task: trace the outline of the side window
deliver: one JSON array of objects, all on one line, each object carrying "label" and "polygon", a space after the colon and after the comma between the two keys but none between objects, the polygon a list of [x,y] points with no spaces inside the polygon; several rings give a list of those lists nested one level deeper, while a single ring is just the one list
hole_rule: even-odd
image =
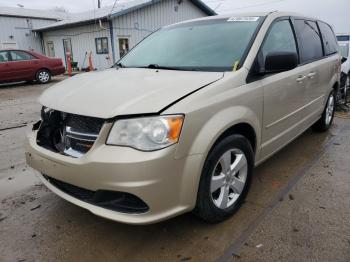
[{"label": "side window", "polygon": [[330,55],[338,52],[338,45],[335,34],[334,33],[330,26],[327,24],[322,22],[318,22],[319,26],[321,32],[324,45],[325,53],[326,55]]},{"label": "side window", "polygon": [[11,55],[12,61],[19,61],[30,60],[35,59],[31,54],[21,51],[10,51]]},{"label": "side window", "polygon": [[262,59],[262,64],[264,64],[267,55],[271,52],[292,52],[297,53],[297,48],[295,39],[291,24],[289,20],[283,20],[274,23],[269,31],[261,50],[260,58]]},{"label": "side window", "polygon": [[0,63],[4,62],[8,62],[9,60],[8,52],[6,51],[2,51],[4,52],[0,52]]},{"label": "side window", "polygon": [[101,38],[97,38],[95,39],[96,47],[96,53],[99,54],[107,54],[109,53],[108,48],[108,39],[107,37],[103,37]]},{"label": "side window", "polygon": [[301,62],[306,63],[314,61],[319,59],[323,57],[323,51],[320,33],[317,26],[316,22],[306,20],[297,19],[295,22],[295,26],[299,41],[300,51]]}]

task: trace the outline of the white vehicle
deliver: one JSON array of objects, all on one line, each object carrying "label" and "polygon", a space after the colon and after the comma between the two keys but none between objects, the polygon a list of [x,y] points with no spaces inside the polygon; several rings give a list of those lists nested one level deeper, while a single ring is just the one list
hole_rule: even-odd
[{"label": "white vehicle", "polygon": [[341,85],[340,92],[341,98],[345,98],[347,96],[347,92],[350,84],[350,33],[346,34],[339,34],[338,33],[337,38],[339,45],[340,53],[343,58],[342,60],[342,64],[341,71],[342,71],[341,78]]}]

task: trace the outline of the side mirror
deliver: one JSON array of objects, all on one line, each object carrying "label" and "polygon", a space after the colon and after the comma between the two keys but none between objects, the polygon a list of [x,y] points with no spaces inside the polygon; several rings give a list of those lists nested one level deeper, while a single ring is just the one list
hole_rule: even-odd
[{"label": "side mirror", "polygon": [[286,71],[291,70],[297,67],[298,65],[298,57],[296,53],[292,52],[271,52],[270,54],[269,52],[265,60],[265,69],[264,73],[266,74],[273,73],[277,73]]},{"label": "side mirror", "polygon": [[347,60],[347,58],[346,57],[342,57],[341,60],[341,64],[345,63]]}]

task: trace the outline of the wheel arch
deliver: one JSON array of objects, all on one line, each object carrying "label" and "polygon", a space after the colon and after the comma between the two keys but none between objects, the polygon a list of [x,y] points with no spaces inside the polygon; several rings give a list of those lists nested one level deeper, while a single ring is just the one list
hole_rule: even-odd
[{"label": "wheel arch", "polygon": [[224,131],[218,138],[213,145],[211,149],[217,144],[225,138],[231,135],[241,135],[245,137],[250,143],[252,147],[254,153],[256,152],[257,142],[257,135],[255,130],[251,124],[245,122],[241,122],[235,124]]},{"label": "wheel arch", "polygon": [[42,67],[37,70],[36,71],[35,75],[37,78],[37,74],[42,70],[46,70],[47,71],[52,75],[52,71],[47,67]]}]

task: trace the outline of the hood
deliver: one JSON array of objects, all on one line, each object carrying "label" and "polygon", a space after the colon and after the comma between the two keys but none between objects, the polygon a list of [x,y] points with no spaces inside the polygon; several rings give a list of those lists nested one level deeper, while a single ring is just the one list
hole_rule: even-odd
[{"label": "hood", "polygon": [[120,115],[156,113],[175,101],[190,93],[223,77],[223,73],[211,72],[194,72],[130,68],[118,69],[113,68],[103,71],[86,73],[75,76],[63,81],[48,89],[43,93],[39,100],[42,105],[57,110],[69,113],[102,118],[111,118]]}]

